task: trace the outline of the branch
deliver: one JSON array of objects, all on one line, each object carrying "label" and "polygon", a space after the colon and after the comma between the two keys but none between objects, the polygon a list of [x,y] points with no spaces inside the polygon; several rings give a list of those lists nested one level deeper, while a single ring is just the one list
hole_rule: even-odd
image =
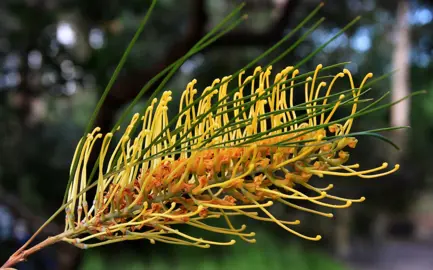
[{"label": "branch", "polygon": [[278,6],[276,9],[279,13],[277,18],[273,24],[265,31],[261,33],[236,32],[232,32],[225,35],[219,39],[215,42],[215,46],[265,46],[270,45],[280,40],[288,26],[290,21],[291,15],[296,8],[299,3],[299,0],[287,0],[280,9]]},{"label": "branch", "polygon": [[[5,191],[1,186],[0,189],[0,204],[5,206],[16,216],[18,216],[24,219],[30,227],[32,231],[37,231],[46,220],[45,218],[36,214],[28,208],[25,205],[18,197]],[[57,247],[57,260],[59,268],[60,269],[68,270],[77,269],[82,260],[80,250],[69,244],[62,244]],[[51,222],[41,232],[41,236],[48,237],[44,242],[49,241],[50,237],[64,233],[61,225]],[[40,244],[30,249],[35,251]]]}]

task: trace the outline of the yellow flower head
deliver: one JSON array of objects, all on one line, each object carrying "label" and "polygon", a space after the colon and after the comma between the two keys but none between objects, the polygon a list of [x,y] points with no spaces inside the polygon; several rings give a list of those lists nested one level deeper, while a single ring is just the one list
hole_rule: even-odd
[{"label": "yellow flower head", "polygon": [[[321,236],[307,237],[291,228],[300,221],[281,221],[274,217],[268,209],[273,203],[281,203],[297,209],[329,217],[333,214],[298,206],[296,202],[303,201],[330,208],[345,208],[364,199],[346,199],[331,195],[332,184],[322,188],[312,186],[309,181],[313,175],[323,177],[327,175],[371,178],[383,176],[398,170],[398,165],[386,172],[387,163],[369,170],[357,170],[359,164],[346,164],[350,158],[347,150],[356,146],[357,140],[350,132],[366,82],[373,74],[367,74],[359,86],[355,86],[350,72],[346,69],[334,76],[318,76],[323,65],[318,65],[311,77],[300,75],[297,69],[288,67],[271,77],[271,67],[264,69],[257,67],[251,76],[244,78],[244,71],[238,76],[238,89],[228,93],[229,85],[234,79],[230,76],[216,80],[200,94],[195,88],[196,79],[189,83],[181,96],[179,112],[176,125],[169,125],[168,106],[173,97],[170,91],[164,92],[159,100],[154,99],[143,115],[135,114],[111,154],[107,155],[112,142],[113,133],[101,134],[97,128],[84,139],[82,150],[76,152],[74,159],[78,159],[74,180],[69,189],[68,200],[72,201],[67,210],[65,231],[74,230],[76,234],[64,240],[83,248],[87,248],[120,241],[142,239],[202,247],[233,244],[234,240],[227,242],[217,242],[194,237],[183,233],[172,225],[185,224],[217,233],[237,236],[248,242],[254,242],[254,233],[244,233],[245,227],[234,228],[229,217],[239,215],[263,221],[274,222],[284,229],[300,237],[311,240],[319,240]],[[99,160],[99,174],[96,187],[96,195],[92,205],[88,207],[86,196],[88,177],[86,170],[87,162],[95,142],[102,139]],[[348,78],[350,90],[332,93],[333,84],[344,77]],[[212,218],[224,218],[228,228],[210,226],[204,222]],[[350,116],[334,119],[336,109],[349,105]],[[295,104],[294,97],[299,86],[303,87],[305,99],[302,104]],[[312,190],[312,196],[299,191],[298,186]],[[321,199],[332,199],[340,203],[330,204]]]}]

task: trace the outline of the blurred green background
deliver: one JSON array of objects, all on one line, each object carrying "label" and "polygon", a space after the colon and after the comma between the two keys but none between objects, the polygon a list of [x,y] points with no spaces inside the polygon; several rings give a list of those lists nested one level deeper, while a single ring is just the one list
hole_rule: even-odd
[{"label": "blurred green background", "polygon": [[[413,98],[391,110],[385,110],[360,118],[354,127],[358,130],[397,125],[411,125],[410,130],[385,134],[402,146],[399,152],[382,142],[362,137],[351,158],[367,167],[378,166],[384,161],[403,164],[401,170],[392,176],[376,179],[326,179],[327,183],[335,183],[337,193],[349,197],[366,195],[367,201],[348,209],[335,211],[336,217],[331,220],[276,206],[272,210],[275,215],[284,219],[301,218],[303,232],[324,235],[320,243],[306,243],[273,224],[264,224],[240,218],[236,220],[238,225],[247,224],[249,230],[257,232],[257,244],[238,243],[229,247],[214,247],[204,250],[144,242],[123,243],[83,252],[65,244],[59,244],[31,257],[28,262],[18,265],[19,269],[247,269],[433,269],[433,181],[432,174],[433,128],[433,1],[411,0],[386,1],[372,0],[327,1],[317,18],[326,17],[325,22],[291,54],[275,65],[274,70],[293,65],[326,41],[358,15],[363,16],[360,21],[302,67],[301,72],[310,71],[319,63],[327,65],[345,61],[358,83],[368,71],[377,77],[397,69],[395,75],[378,82],[368,96],[374,98],[391,91],[388,102],[421,89],[427,90],[427,94]],[[151,4],[147,0],[0,0],[0,261],[4,262],[61,204],[73,152],[96,103],[140,21]],[[136,45],[98,117],[97,124],[106,131],[138,91],[151,77],[182,55],[201,37],[242,1],[231,0],[159,0],[147,27]],[[214,45],[187,61],[167,86],[175,94],[170,113],[176,113],[178,100],[187,82],[196,77],[201,90],[215,78],[229,75],[252,60],[291,30],[320,3],[315,0],[245,0],[248,20]],[[63,220],[59,217],[38,240],[62,231]],[[284,50],[301,35],[302,31],[279,49]],[[203,232],[185,228],[192,234],[204,236]],[[136,108],[142,108],[145,98]]]}]

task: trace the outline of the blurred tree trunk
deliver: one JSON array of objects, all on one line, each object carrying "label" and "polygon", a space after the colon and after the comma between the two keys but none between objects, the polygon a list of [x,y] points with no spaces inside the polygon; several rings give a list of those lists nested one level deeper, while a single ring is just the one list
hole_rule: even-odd
[{"label": "blurred tree trunk", "polygon": [[[395,46],[393,54],[393,69],[398,71],[392,78],[392,90],[391,95],[392,103],[410,94],[409,84],[410,68],[410,51],[411,47],[410,40],[410,27],[408,18],[409,14],[409,0],[399,0],[397,9],[396,26],[394,32],[395,42]],[[410,123],[410,100],[408,99],[391,108],[391,126],[408,126]],[[394,162],[398,162],[401,156],[405,152],[407,141],[407,130],[402,129],[394,132],[393,137],[394,141],[403,149],[396,155],[394,152],[390,157]]]},{"label": "blurred tree trunk", "polygon": [[[394,43],[395,45],[393,53],[393,70],[397,70],[392,79],[392,86],[391,97],[392,103],[410,94],[409,86],[410,60],[410,27],[408,19],[409,9],[409,0],[399,0],[397,4],[396,22],[394,29]],[[335,252],[338,257],[344,259],[350,255],[350,234],[351,213],[346,208],[345,211],[340,213],[336,221],[335,238]],[[390,215],[379,207],[375,219],[372,225],[373,241],[380,246],[386,238],[390,222]],[[410,100],[408,99],[399,103],[391,108],[390,117],[390,126],[408,126],[410,123]],[[392,166],[400,161],[405,152],[408,136],[407,130],[403,129],[394,131],[390,135],[392,140],[400,147],[401,151],[396,152],[394,148],[390,149],[387,158]]]},{"label": "blurred tree trunk", "polygon": [[[409,0],[399,0],[397,5],[396,22],[394,30],[394,37],[393,68],[396,72],[392,77],[391,101],[395,102],[410,94],[410,90],[409,86],[410,80],[410,52],[411,48],[410,39],[409,8]],[[401,150],[390,149],[387,158],[391,165],[401,162],[402,158],[406,154],[408,139],[408,130],[404,129],[396,130],[391,133],[391,139],[399,146]],[[410,125],[410,99],[407,99],[390,108],[390,126],[406,126]],[[391,219],[390,214],[380,211],[377,216],[373,228],[373,236],[377,244],[382,243],[386,238]],[[399,177],[404,177],[404,173],[400,172],[398,176],[394,176],[395,181]]]}]

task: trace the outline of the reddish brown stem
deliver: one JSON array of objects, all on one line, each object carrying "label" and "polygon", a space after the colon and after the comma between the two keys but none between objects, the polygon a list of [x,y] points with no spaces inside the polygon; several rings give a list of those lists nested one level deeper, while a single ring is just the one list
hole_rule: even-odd
[{"label": "reddish brown stem", "polygon": [[64,238],[70,236],[71,232],[67,231],[55,236],[47,238],[47,239],[32,247],[28,249],[21,251],[19,249],[16,253],[12,254],[8,260],[0,269],[1,270],[5,270],[14,266],[17,264],[26,260],[28,256],[42,249],[59,242]]}]

